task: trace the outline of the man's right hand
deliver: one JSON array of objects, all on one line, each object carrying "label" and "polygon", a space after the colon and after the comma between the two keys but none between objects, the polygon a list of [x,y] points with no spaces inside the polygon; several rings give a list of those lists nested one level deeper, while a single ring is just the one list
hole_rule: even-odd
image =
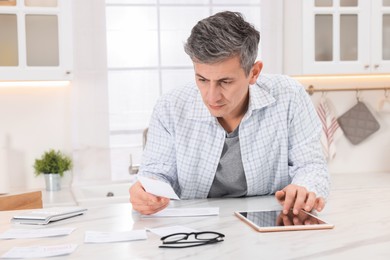
[{"label": "man's right hand", "polygon": [[130,202],[132,205],[133,209],[137,211],[142,214],[147,215],[153,214],[159,211],[160,211],[168,206],[170,200],[169,198],[159,197],[152,194],[146,192],[139,181],[138,181],[129,189],[130,197]]}]

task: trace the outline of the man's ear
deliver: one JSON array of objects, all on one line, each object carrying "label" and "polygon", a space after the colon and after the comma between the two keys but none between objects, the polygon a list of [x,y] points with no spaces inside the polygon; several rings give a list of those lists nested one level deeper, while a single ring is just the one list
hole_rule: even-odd
[{"label": "man's ear", "polygon": [[250,73],[250,79],[249,83],[254,85],[257,80],[263,67],[263,63],[260,61],[256,61],[258,62],[255,62]]}]

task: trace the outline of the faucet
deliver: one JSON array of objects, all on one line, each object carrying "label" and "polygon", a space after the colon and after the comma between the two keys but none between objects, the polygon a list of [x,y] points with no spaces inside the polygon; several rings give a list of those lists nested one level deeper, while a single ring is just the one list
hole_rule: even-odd
[{"label": "faucet", "polygon": [[[140,165],[139,164],[135,165],[133,165],[132,157],[131,153],[129,158],[130,160],[130,162],[128,170],[130,175],[133,175],[138,173]],[[148,128],[146,128],[143,130],[142,137],[142,148],[145,149],[146,144],[147,140]]]},{"label": "faucet", "polygon": [[130,163],[128,169],[130,175],[133,175],[138,173],[139,169],[139,165],[133,165],[132,159],[132,155],[130,154],[129,160],[130,158]]}]

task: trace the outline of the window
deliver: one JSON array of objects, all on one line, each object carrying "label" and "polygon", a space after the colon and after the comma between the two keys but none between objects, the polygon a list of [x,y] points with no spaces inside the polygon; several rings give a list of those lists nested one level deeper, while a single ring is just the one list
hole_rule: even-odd
[{"label": "window", "polygon": [[139,163],[142,152],[142,132],[148,125],[152,110],[159,96],[175,88],[180,87],[193,80],[194,76],[191,59],[184,53],[183,45],[197,21],[215,13],[226,10],[241,12],[249,22],[261,31],[261,0],[106,0],[106,17],[109,103],[110,123],[110,136],[111,156],[113,180],[128,179],[129,154],[132,154],[133,162]]}]

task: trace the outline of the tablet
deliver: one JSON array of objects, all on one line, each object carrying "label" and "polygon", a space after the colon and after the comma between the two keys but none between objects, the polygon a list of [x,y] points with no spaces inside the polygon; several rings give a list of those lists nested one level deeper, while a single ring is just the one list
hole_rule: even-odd
[{"label": "tablet", "polygon": [[309,213],[305,211],[301,210],[298,215],[294,215],[291,210],[287,215],[283,214],[281,210],[272,211],[257,211],[235,212],[234,211],[235,215],[248,224],[257,231],[262,232],[288,231],[299,230],[327,229],[331,229],[335,226],[323,220],[318,217],[313,213]]}]

